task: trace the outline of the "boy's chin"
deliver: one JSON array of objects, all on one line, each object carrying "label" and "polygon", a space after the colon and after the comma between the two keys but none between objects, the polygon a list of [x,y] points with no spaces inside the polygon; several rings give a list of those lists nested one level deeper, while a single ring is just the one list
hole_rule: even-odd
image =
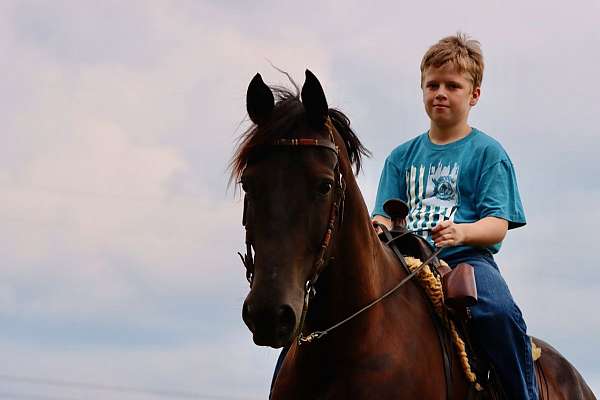
[{"label": "boy's chin", "polygon": [[449,118],[435,118],[435,115],[434,118],[430,118],[431,122],[432,125],[437,127],[438,128],[442,129],[454,127],[454,126],[458,125],[457,121],[453,120]]},{"label": "boy's chin", "polygon": [[430,120],[435,123],[438,124],[446,124],[454,122],[456,122],[454,118],[450,115],[449,110],[445,109],[443,110],[431,109],[433,110],[428,110],[427,114]]}]

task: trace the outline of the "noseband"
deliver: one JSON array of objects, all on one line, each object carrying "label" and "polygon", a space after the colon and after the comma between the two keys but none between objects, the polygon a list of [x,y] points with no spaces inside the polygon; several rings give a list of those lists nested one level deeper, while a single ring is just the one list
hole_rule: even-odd
[{"label": "noseband", "polygon": [[[334,179],[335,183],[334,192],[334,199],[330,209],[328,225],[321,243],[320,249],[313,265],[312,274],[312,278],[308,279],[305,284],[305,292],[303,308],[299,326],[296,334],[299,344],[305,341],[302,331],[310,299],[314,296],[316,292],[314,287],[317,281],[319,276],[327,264],[326,259],[338,218],[341,225],[344,212],[345,188],[345,182],[342,174],[340,170],[339,153],[339,148],[335,143],[332,124],[329,118],[325,122],[329,135],[329,140],[324,140],[308,138],[297,138],[277,139],[268,144],[268,146],[303,147],[319,147],[328,149],[334,152],[337,158],[334,170]],[[254,275],[253,241],[251,229],[248,225],[247,216],[247,210],[249,201],[247,196],[245,196],[242,224],[246,229],[246,255],[238,253],[246,269],[246,277],[251,287],[252,287]]]}]

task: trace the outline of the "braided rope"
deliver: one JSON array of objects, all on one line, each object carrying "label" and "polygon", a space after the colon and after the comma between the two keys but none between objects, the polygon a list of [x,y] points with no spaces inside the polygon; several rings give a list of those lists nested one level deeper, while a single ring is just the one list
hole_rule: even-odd
[{"label": "braided rope", "polygon": [[[431,271],[428,264],[417,275],[420,283],[430,298],[437,314],[441,317],[445,315],[443,292],[441,280],[435,276]],[[457,350],[462,367],[468,381],[472,383],[479,392],[483,389],[477,381],[476,375],[472,372],[465,344],[463,340],[459,335],[453,320],[449,320],[449,328],[453,342]],[[412,257],[404,257],[411,271],[419,267],[422,263],[420,260]],[[441,264],[446,263],[440,259]]]},{"label": "braided rope", "polygon": [[530,339],[532,350],[532,355],[533,361],[536,361],[541,357],[542,353],[542,349],[535,344],[537,343],[534,343],[533,338],[530,337]]}]

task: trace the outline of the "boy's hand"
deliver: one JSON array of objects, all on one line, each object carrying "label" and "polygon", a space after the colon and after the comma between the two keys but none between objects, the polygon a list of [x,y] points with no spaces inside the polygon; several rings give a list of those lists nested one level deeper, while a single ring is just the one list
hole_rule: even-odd
[{"label": "boy's hand", "polygon": [[391,220],[385,217],[380,215],[376,215],[372,220],[372,224],[377,234],[381,233],[382,232],[381,228],[377,226],[376,222],[385,225],[388,229],[388,230],[392,228],[392,225]]},{"label": "boy's hand", "polygon": [[464,244],[465,240],[465,230],[463,224],[455,224],[453,221],[447,220],[441,222],[432,229],[432,239],[434,240],[436,247],[449,247],[456,246]]}]

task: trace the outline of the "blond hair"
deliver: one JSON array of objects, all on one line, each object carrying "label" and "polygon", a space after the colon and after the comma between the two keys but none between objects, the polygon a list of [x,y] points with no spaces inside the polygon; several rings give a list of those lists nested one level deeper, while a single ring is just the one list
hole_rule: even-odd
[{"label": "blond hair", "polygon": [[471,82],[474,88],[481,86],[483,75],[484,65],[483,56],[479,42],[470,38],[464,33],[459,32],[454,36],[449,36],[442,39],[437,43],[430,47],[423,57],[420,68],[421,72],[421,84],[423,84],[423,79],[425,71],[430,67],[439,68],[448,65],[455,69],[459,73],[467,73],[471,78]]}]

